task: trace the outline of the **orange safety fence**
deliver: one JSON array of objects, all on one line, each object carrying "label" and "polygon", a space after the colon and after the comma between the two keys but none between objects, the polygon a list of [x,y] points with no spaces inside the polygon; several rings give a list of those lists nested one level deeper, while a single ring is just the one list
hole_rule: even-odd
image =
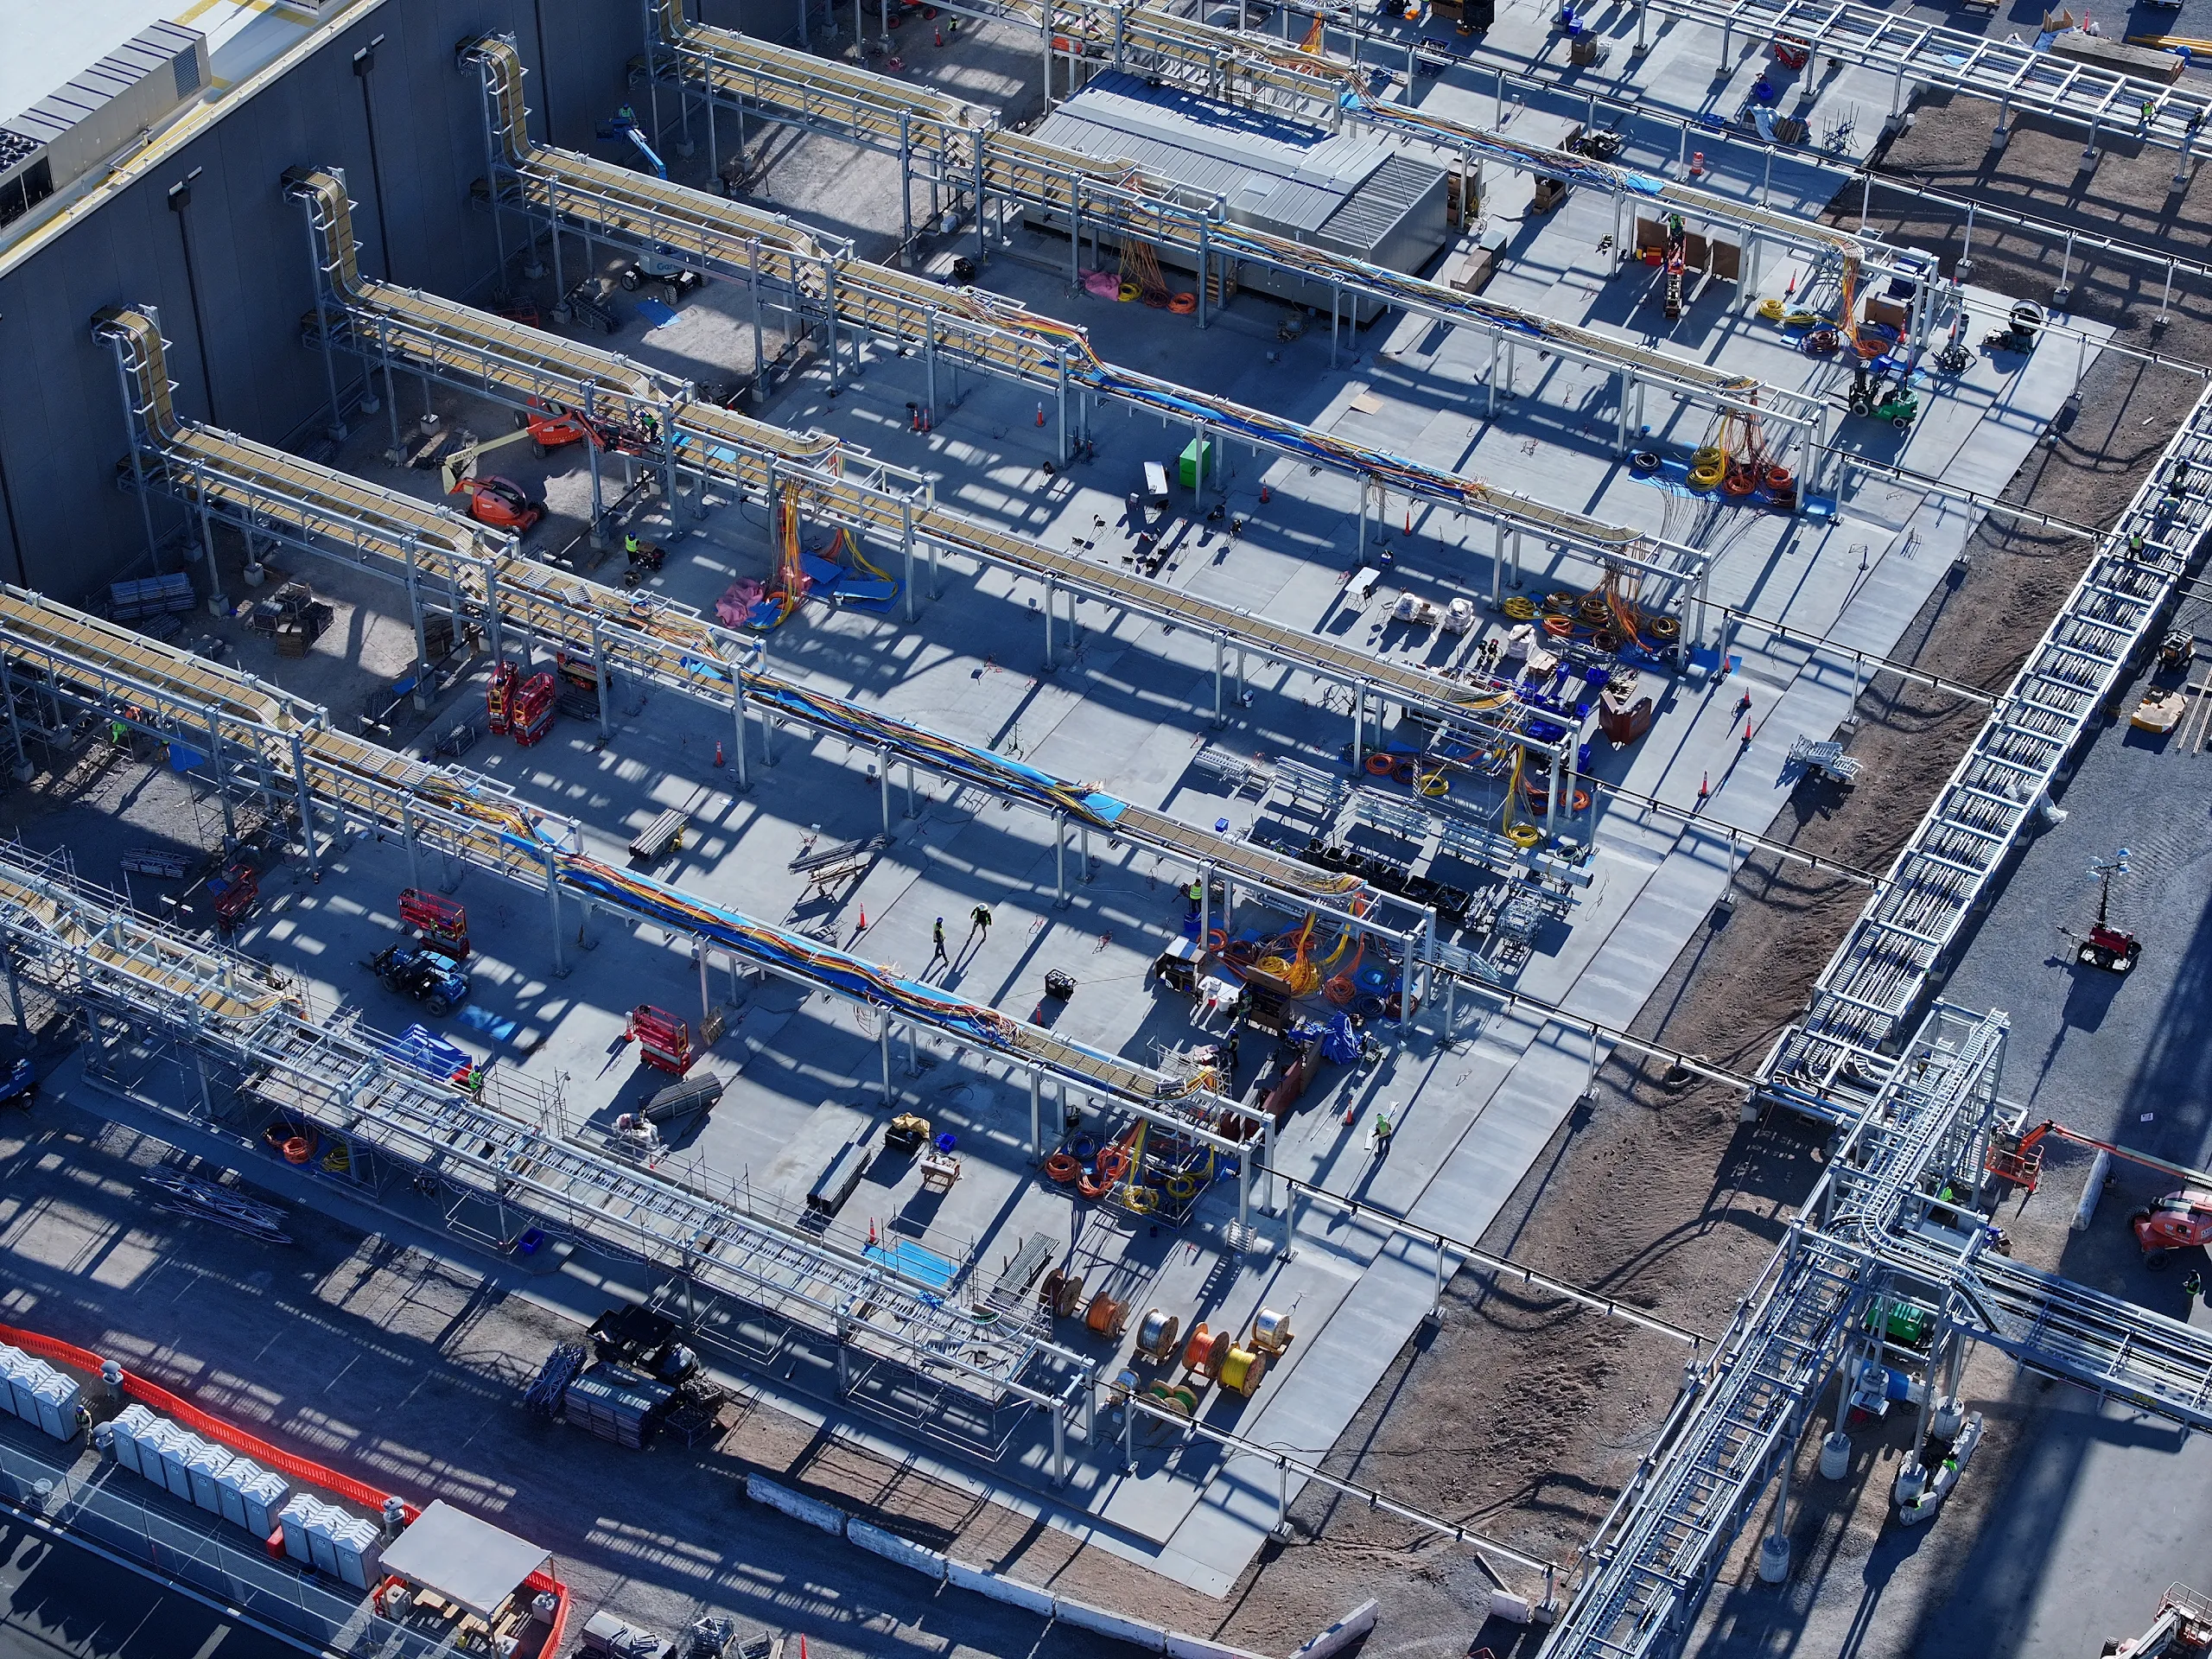
[{"label": "orange safety fence", "polygon": [[548,1638],[541,1650],[542,1659],[552,1659],[561,1652],[570,1603],[570,1593],[568,1585],[541,1568],[534,1572],[524,1581],[523,1589],[533,1595],[550,1592],[556,1599]]},{"label": "orange safety fence", "polygon": [[[364,1506],[380,1516],[388,1494],[367,1484],[274,1446],[126,1370],[121,1383],[126,1395],[171,1417],[189,1428],[271,1467]],[[98,1376],[104,1361],[88,1350],[42,1334],[0,1324],[0,1340],[51,1363],[66,1364]],[[421,1513],[419,1507],[401,1500],[406,1519],[411,1523]]]}]

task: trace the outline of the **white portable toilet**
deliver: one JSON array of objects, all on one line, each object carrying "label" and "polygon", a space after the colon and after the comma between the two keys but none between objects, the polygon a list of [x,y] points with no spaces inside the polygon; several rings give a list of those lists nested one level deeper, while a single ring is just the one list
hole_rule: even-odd
[{"label": "white portable toilet", "polygon": [[10,1413],[33,1421],[36,1421],[36,1407],[31,1391],[37,1381],[40,1363],[21,1351],[11,1347],[0,1348],[0,1379],[4,1379],[7,1391],[3,1403]]},{"label": "white portable toilet", "polygon": [[304,1525],[313,1565],[319,1570],[334,1576],[340,1573],[335,1535],[351,1517],[334,1505],[318,1503],[315,1513]]},{"label": "white portable toilet", "polygon": [[73,1440],[79,1429],[78,1414],[82,1387],[74,1376],[48,1365],[46,1376],[35,1387],[34,1393],[38,1426],[52,1438],[64,1441]]},{"label": "white portable toilet", "polygon": [[173,1422],[156,1418],[136,1434],[139,1473],[156,1486],[167,1487],[167,1478],[163,1465],[164,1451],[172,1440],[182,1433]]},{"label": "white portable toilet", "polygon": [[343,1582],[356,1589],[365,1591],[381,1578],[381,1535],[376,1524],[359,1517],[347,1516],[332,1528],[330,1535],[335,1552],[338,1575]]},{"label": "white portable toilet", "polygon": [[116,1463],[134,1473],[142,1473],[139,1452],[140,1438],[160,1421],[149,1409],[142,1404],[134,1403],[127,1407],[106,1425],[113,1433],[111,1449]]},{"label": "white portable toilet", "polygon": [[276,1516],[288,1556],[304,1565],[311,1565],[314,1559],[308,1538],[307,1526],[322,1507],[315,1498],[303,1493],[292,1496]]},{"label": "white portable toilet", "polygon": [[251,1531],[257,1538],[264,1540],[277,1528],[276,1516],[285,1503],[289,1490],[282,1478],[243,1458],[234,1458],[217,1478],[223,1517]]},{"label": "white portable toilet", "polygon": [[188,1503],[192,1502],[193,1484],[188,1461],[204,1444],[198,1436],[173,1425],[170,1433],[164,1440],[159,1453],[162,1483],[171,1493]]},{"label": "white portable toilet", "polygon": [[218,1480],[232,1460],[232,1454],[218,1443],[203,1440],[185,1460],[193,1502],[197,1507],[218,1515],[222,1513],[221,1491]]}]

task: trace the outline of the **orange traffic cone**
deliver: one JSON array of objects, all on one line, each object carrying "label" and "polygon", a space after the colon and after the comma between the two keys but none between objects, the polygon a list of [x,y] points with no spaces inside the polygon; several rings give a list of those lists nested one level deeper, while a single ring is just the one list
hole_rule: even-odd
[{"label": "orange traffic cone", "polygon": [[1271,500],[1271,487],[1264,481],[1260,487],[1259,499],[1263,505]]},{"label": "orange traffic cone", "polygon": [[1701,776],[1700,785],[1697,798],[1702,802],[1709,798],[1710,795],[1709,772],[1703,772]]},{"label": "orange traffic cone", "polygon": [[1036,427],[1042,428],[1046,424],[1045,415],[1041,403],[1037,404],[1035,422]]},{"label": "orange traffic cone", "polygon": [[718,740],[716,744],[714,765],[719,768],[724,765],[724,758],[723,747],[721,741]]},{"label": "orange traffic cone", "polygon": [[1749,746],[1753,740],[1753,726],[1751,721],[1747,718],[1745,722],[1741,741],[1745,746]]},{"label": "orange traffic cone", "polygon": [[868,925],[864,906],[859,908],[858,924],[856,931],[864,931]]},{"label": "orange traffic cone", "polygon": [[942,29],[933,31],[935,46],[941,48],[944,44]]}]

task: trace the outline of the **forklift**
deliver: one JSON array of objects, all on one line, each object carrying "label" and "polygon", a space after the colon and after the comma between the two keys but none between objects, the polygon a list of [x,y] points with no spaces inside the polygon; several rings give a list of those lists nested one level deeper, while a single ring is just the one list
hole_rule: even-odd
[{"label": "forklift", "polygon": [[2140,956],[2141,942],[2133,932],[2109,925],[2108,920],[2109,893],[2113,875],[2128,874],[2129,849],[2121,848],[2113,859],[2093,866],[2090,874],[2102,878],[2097,917],[2087,937],[2075,941],[2075,962],[2121,976],[2130,971]]},{"label": "forklift", "polygon": [[1910,388],[1907,372],[1898,369],[1885,358],[1854,364],[1853,385],[1848,402],[1849,413],[1856,416],[1885,421],[1900,430],[1909,429],[1919,412],[1919,395]]}]

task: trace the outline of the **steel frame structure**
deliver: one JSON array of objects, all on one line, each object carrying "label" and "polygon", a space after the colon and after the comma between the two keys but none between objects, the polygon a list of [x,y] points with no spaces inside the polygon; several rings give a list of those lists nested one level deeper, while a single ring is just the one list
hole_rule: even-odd
[{"label": "steel frame structure", "polygon": [[[680,17],[680,0],[657,0],[656,35],[648,37],[648,79],[658,79],[663,54],[683,94],[742,111],[749,97],[765,118],[844,132],[854,141],[899,156],[903,175],[918,154],[942,160],[931,186],[964,191],[975,200],[978,252],[988,252],[982,206],[988,198],[1013,200],[1067,226],[1076,261],[1085,225],[1144,242],[1195,264],[1202,327],[1213,287],[1244,259],[1266,264],[1338,297],[1348,292],[1449,325],[1475,327],[1493,342],[1492,410],[1500,353],[1510,381],[1516,346],[1527,344],[1621,378],[1617,447],[1630,448],[1630,404],[1641,407],[1643,388],[1653,385],[1679,399],[1779,426],[1789,435],[1775,453],[1801,440],[1810,452],[1822,446],[1833,410],[1823,399],[1727,374],[1658,350],[1561,322],[1230,222],[1219,202],[1193,208],[1141,177],[1131,165],[1108,163],[999,129],[957,99]],[[1109,10],[1117,29],[1151,14]],[[1071,13],[1070,31],[1090,15]]]},{"label": "steel frame structure", "polygon": [[[1778,1579],[1789,1571],[1789,1463],[1824,1388],[1834,1379],[1839,1390],[1832,1446],[1843,1450],[1844,1402],[1863,1363],[1904,1363],[1923,1373],[1913,1447],[1896,1484],[1897,1502],[1917,1499],[1931,1475],[1920,1461],[1931,1427],[1948,1440],[1963,1420],[1958,1382],[1971,1344],[1989,1342],[2027,1370],[2125,1401],[2192,1429],[2212,1427],[2212,1334],[2005,1258],[1991,1249],[1992,1230],[1966,1195],[1980,1192],[1992,1135],[2010,1115],[1997,1094],[2008,1020],[1939,1003],[1901,1054],[1861,1069],[1843,1088],[1838,1135],[1822,1175],[1713,1354],[1693,1371],[1655,1446],[1587,1548],[1576,1592],[1541,1650],[1545,1659],[1615,1659],[1678,1651],[1734,1539],[1770,1485],[1781,1485],[1760,1560],[1763,1575]],[[1925,1354],[1895,1348],[1866,1311],[1894,1300],[1934,1314],[1936,1334]]]},{"label": "steel frame structure", "polygon": [[[1054,1413],[1058,1478],[1065,1478],[1063,1427],[1093,1365],[1039,1335],[1032,1309],[969,1305],[935,1294],[886,1263],[760,1216],[735,1192],[711,1194],[548,1134],[541,1127],[490,1108],[453,1083],[408,1067],[358,1030],[310,1018],[303,999],[271,969],[224,947],[186,942],[105,894],[11,847],[0,849],[0,924],[11,972],[57,1000],[133,1027],[154,1029],[226,1065],[257,1094],[331,1135],[568,1236],[583,1238],[835,1338],[840,1345],[933,1379],[953,1381],[993,1404],[1009,1398]],[[1066,1377],[1056,1386],[1031,1380],[1046,1371]]]},{"label": "steel frame structure", "polygon": [[1103,362],[1089,347],[1087,331],[1030,313],[1016,302],[973,287],[951,292],[934,282],[853,258],[849,248],[772,214],[571,151],[536,144],[528,137],[519,62],[510,42],[493,36],[464,50],[482,71],[495,150],[505,159],[488,193],[495,210],[513,211],[549,238],[559,283],[561,233],[661,256],[691,269],[751,286],[756,304],[764,286],[785,299],[795,319],[819,318],[830,342],[831,376],[838,376],[837,335],[873,337],[898,349],[922,351],[928,383],[924,405],[935,418],[939,359],[954,372],[963,364],[1052,395],[1058,406],[1058,460],[1064,465],[1090,435],[1091,404],[1109,399],[1190,429],[1212,451],[1217,478],[1224,440],[1351,473],[1360,481],[1363,556],[1370,492],[1390,492],[1488,519],[1498,537],[1492,568],[1492,600],[1501,597],[1506,532],[1534,528],[1605,567],[1623,567],[1686,592],[1701,584],[1709,559],[1698,550],[1580,516],[1222,397]]},{"label": "steel frame structure", "polygon": [[2172,602],[2179,585],[2201,562],[2212,518],[2212,385],[2202,393],[2050,626],[1991,713],[1889,871],[1887,883],[1858,919],[1815,985],[1808,1014],[1779,1038],[1761,1067],[1762,1091],[1797,1111],[1834,1121],[1828,1091],[1840,1075],[1894,1047],[1930,988],[1940,982],[1950,949],[2050,802],[2050,791],[2070,777],[2074,754]]},{"label": "steel frame structure", "polygon": [[0,587],[0,654],[41,676],[64,702],[167,741],[207,748],[213,781],[226,789],[289,799],[298,808],[310,869],[320,871],[314,808],[328,806],[343,829],[350,819],[400,834],[413,867],[421,847],[538,887],[548,897],[555,972],[563,972],[564,901],[691,939],[702,982],[718,949],[733,971],[758,969],[876,1011],[884,1095],[891,1098],[893,1024],[904,1024],[910,1049],[922,1033],[997,1060],[1028,1079],[1034,1142],[1043,1083],[1049,1077],[1064,1101],[1071,1090],[1237,1157],[1237,1224],[1248,1225],[1253,1181],[1248,1138],[1223,1135],[1196,1119],[1257,1121],[1263,1173],[1268,1169],[1272,1119],[1207,1092],[1207,1078],[1183,1081],[909,981],[865,960],[645,877],[617,873],[584,854],[579,823],[541,810],[476,774],[409,759],[332,728],[327,715],[261,683],[13,587]]},{"label": "steel frame structure", "polygon": [[710,479],[747,498],[775,500],[785,484],[796,485],[807,513],[901,552],[911,588],[918,549],[925,549],[933,571],[942,548],[1043,582],[1048,628],[1057,626],[1060,596],[1084,597],[1194,632],[1216,642],[1217,698],[1233,652],[1241,686],[1248,652],[1285,661],[1353,691],[1353,744],[1364,753],[1368,704],[1397,702],[1467,729],[1478,742],[1514,742],[1560,774],[1567,765],[1567,745],[1530,737],[1510,696],[1382,659],[1293,627],[1045,548],[936,504],[927,482],[817,431],[797,435],[705,402],[618,354],[601,352],[452,302],[362,278],[353,261],[349,204],[340,176],[298,168],[287,183],[308,208],[322,291],[318,310],[320,345],[451,382],[518,410],[546,400],[583,410],[588,419],[638,426],[644,416],[656,424],[670,502],[682,501],[676,480],[688,471],[702,493]]},{"label": "steel frame structure", "polygon": [[2105,132],[2177,152],[2180,167],[2212,153],[2212,136],[2203,130],[2212,101],[2149,79],[2128,76],[2015,43],[1936,26],[1847,0],[1726,0],[1719,6],[1681,0],[1636,0],[1640,41],[1649,13],[1721,30],[1721,65],[1732,62],[1738,30],[1758,53],[1777,36],[1802,41],[1819,56],[1892,74],[1891,120],[1903,117],[1920,86],[1947,89],[1998,104],[1995,140],[2004,143],[2015,110],[2086,131],[2089,157]]}]

